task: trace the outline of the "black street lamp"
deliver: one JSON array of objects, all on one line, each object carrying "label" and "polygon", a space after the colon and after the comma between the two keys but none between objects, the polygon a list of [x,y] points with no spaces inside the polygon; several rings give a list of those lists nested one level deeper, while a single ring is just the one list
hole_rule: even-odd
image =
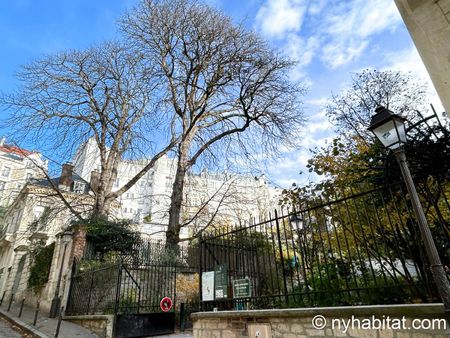
[{"label": "black street lamp", "polygon": [[408,165],[407,165],[405,152],[403,147],[406,142],[406,136],[405,119],[382,106],[378,106],[375,111],[376,113],[372,118],[369,131],[373,132],[383,145],[393,151],[400,166],[403,178],[410,196],[412,204],[417,220],[421,235],[425,248],[433,278],[445,307],[446,311],[450,313],[450,284],[441,261],[418,196]]},{"label": "black street lamp", "polygon": [[291,215],[289,219],[290,222],[292,227],[296,227],[295,228],[298,232],[303,229],[303,220],[299,215],[294,213],[294,214]]},{"label": "black street lamp", "polygon": [[49,317],[51,318],[55,318],[58,316],[61,306],[60,288],[64,264],[66,253],[67,247],[72,238],[72,233],[68,231],[65,231],[61,236],[61,241],[64,246],[63,249],[63,253],[60,265],[60,268],[56,287],[54,296],[52,300]]}]

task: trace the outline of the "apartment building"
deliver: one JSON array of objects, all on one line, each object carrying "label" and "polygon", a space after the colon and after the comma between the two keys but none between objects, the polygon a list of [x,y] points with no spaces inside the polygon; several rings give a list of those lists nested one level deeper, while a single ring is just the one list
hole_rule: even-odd
[{"label": "apartment building", "polygon": [[47,170],[47,162],[42,157],[40,153],[27,150],[8,143],[4,137],[0,139],[0,207],[5,208],[12,203],[26,182],[27,182],[34,178],[41,178],[44,176],[42,170]]},{"label": "apartment building", "polygon": [[[277,205],[277,198],[281,191],[269,185],[264,175],[257,177],[229,172],[213,173],[204,170],[200,172],[188,172],[185,184],[182,217],[182,222],[186,224],[181,233],[181,238],[188,238],[207,225],[222,224],[237,224],[248,220],[253,217],[259,218]],[[164,156],[156,162],[154,167],[145,174],[143,178],[118,199],[121,205],[119,217],[133,220],[140,227],[140,231],[150,235],[154,238],[164,239],[169,217],[170,198],[176,169],[176,159]],[[85,180],[90,181],[91,171],[99,169],[99,150],[94,140],[90,139],[79,148],[73,160],[74,172]],[[118,176],[112,190],[118,189],[126,183],[147,164],[146,160],[122,161],[118,167]]]},{"label": "apartment building", "polygon": [[[0,227],[0,293],[5,299],[9,299],[14,295],[17,299],[26,298],[28,304],[35,305],[29,300],[35,299],[36,295],[29,290],[28,281],[30,266],[33,256],[33,248],[40,246],[47,246],[57,242],[59,237],[76,219],[59,197],[54,192],[53,186],[58,187],[64,197],[75,209],[80,214],[86,216],[92,209],[94,197],[90,189],[89,183],[83,180],[77,175],[72,173],[72,165],[64,165],[60,177],[54,178],[50,183],[47,179],[35,180],[26,183],[15,199],[7,209]],[[55,293],[55,283],[48,283],[40,293],[41,301],[41,308],[49,309],[51,300]],[[49,277],[53,281],[57,280],[58,271],[53,264]],[[59,242],[54,251],[52,261],[59,261],[60,257]]]}]

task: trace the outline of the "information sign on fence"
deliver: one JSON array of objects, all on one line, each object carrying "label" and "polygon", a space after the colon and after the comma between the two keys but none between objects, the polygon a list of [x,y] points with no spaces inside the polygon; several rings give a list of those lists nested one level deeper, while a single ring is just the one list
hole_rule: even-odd
[{"label": "information sign on fence", "polygon": [[213,301],[214,299],[214,281],[215,271],[210,271],[206,272],[202,272],[202,301]]},{"label": "information sign on fence", "polygon": [[238,279],[233,281],[233,292],[234,298],[242,298],[251,297],[251,287],[250,280],[249,278],[246,278],[242,279]]},{"label": "information sign on fence", "polygon": [[216,299],[220,299],[227,298],[228,296],[227,292],[228,288],[228,279],[227,266],[225,265],[221,265],[216,269],[215,274],[215,297]]}]

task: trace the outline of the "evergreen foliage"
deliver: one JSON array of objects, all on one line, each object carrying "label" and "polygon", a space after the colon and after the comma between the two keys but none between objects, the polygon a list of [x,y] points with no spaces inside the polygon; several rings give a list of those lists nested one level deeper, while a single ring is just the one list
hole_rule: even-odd
[{"label": "evergreen foliage", "polygon": [[31,256],[32,262],[30,267],[30,271],[28,281],[28,288],[34,292],[39,293],[48,281],[51,265],[52,260],[55,247],[55,242],[47,246],[39,245],[34,248],[31,252]]}]

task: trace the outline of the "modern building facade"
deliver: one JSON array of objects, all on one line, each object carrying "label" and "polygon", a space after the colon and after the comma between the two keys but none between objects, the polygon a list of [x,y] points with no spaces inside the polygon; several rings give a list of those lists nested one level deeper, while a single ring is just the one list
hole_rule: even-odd
[{"label": "modern building facade", "polygon": [[450,0],[394,0],[425,66],[428,72],[436,90],[445,109],[450,117]]},{"label": "modern building facade", "polygon": [[[182,220],[186,225],[181,232],[181,237],[188,238],[207,225],[222,224],[236,224],[248,220],[253,217],[257,218],[261,217],[277,205],[277,200],[280,190],[270,186],[264,176],[257,177],[232,173],[212,173],[205,170],[198,173],[189,172],[185,183]],[[140,231],[154,238],[164,239],[169,217],[170,198],[176,170],[176,159],[164,156],[155,163],[153,168],[148,171],[141,180],[118,199],[121,205],[118,217],[131,219],[139,225]],[[90,182],[90,172],[99,169],[99,150],[94,140],[90,139],[79,148],[73,160],[74,172],[85,180]],[[112,189],[118,189],[126,183],[148,163],[144,160],[122,161],[118,167],[118,177]]]}]

